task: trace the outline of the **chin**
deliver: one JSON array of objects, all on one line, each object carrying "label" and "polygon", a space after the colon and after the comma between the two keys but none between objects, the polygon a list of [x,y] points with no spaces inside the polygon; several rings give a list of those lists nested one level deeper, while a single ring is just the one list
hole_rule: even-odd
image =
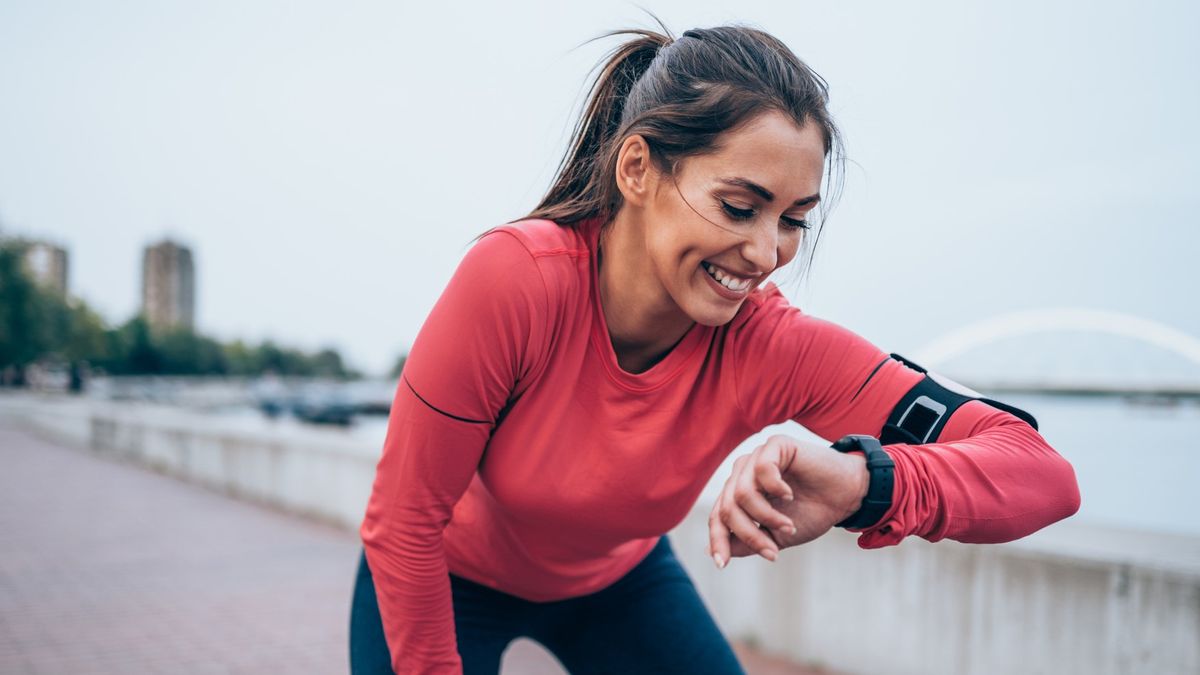
[{"label": "chin", "polygon": [[733,320],[740,308],[742,303],[738,304],[728,308],[715,308],[710,306],[702,308],[700,311],[688,312],[693,320],[700,324],[714,327],[726,324]]}]

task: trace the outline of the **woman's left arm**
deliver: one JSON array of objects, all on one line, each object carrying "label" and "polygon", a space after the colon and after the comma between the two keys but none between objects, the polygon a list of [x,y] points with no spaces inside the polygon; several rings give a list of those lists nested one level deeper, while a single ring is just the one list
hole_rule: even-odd
[{"label": "woman's left arm", "polygon": [[[921,444],[892,444],[882,447],[895,463],[892,506],[872,527],[850,530],[862,533],[858,541],[861,548],[876,548],[897,544],[910,533],[932,542],[947,538],[966,543],[999,543],[1019,539],[1078,512],[1080,496],[1073,467],[1029,423],[979,400],[964,402],[953,414],[936,442]],[[905,391],[889,390],[898,401]]]},{"label": "woman's left arm", "polygon": [[[935,443],[884,445],[895,464],[892,506],[870,527],[851,530],[862,533],[857,541],[862,549],[895,545],[911,533],[932,542],[947,538],[969,543],[997,543],[1018,539],[1075,513],[1081,505],[1074,468],[1028,423],[983,401],[970,400],[954,411]],[[765,425],[791,418],[823,438],[833,441],[850,433],[879,437],[888,416],[904,395],[924,377],[846,327],[804,313],[789,304],[777,290],[759,309],[758,324],[743,331],[737,379],[739,401],[747,414]],[[778,487],[763,486],[764,491],[778,495]],[[758,469],[752,475],[769,476],[771,472]],[[847,490],[862,482],[848,479]]]}]

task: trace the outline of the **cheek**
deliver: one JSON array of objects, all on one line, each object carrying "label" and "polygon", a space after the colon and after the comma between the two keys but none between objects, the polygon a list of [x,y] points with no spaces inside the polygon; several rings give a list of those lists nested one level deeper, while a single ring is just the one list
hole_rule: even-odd
[{"label": "cheek", "polygon": [[805,235],[804,233],[793,235],[789,235],[789,237],[780,241],[778,249],[778,259],[777,268],[785,266],[795,258]]}]

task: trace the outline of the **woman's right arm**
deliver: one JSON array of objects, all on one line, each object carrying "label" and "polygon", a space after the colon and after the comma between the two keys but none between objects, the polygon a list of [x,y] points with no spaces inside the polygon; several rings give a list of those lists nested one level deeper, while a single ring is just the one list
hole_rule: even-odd
[{"label": "woman's right arm", "polygon": [[537,262],[512,232],[494,231],[483,236],[464,257],[422,327],[408,355],[391,407],[383,450],[360,533],[375,586],[384,631],[396,674],[461,673],[448,574],[442,539],[454,506],[473,478],[500,411],[518,386],[539,365],[546,337],[546,290]]}]

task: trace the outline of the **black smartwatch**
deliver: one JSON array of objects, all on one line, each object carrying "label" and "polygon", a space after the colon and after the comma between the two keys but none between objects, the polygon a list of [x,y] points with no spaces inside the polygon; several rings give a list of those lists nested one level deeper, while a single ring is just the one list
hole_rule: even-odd
[{"label": "black smartwatch", "polygon": [[870,475],[868,491],[860,509],[835,526],[862,529],[875,525],[892,505],[894,460],[883,450],[879,439],[867,435],[851,434],[845,436],[833,443],[831,447],[843,453],[859,449],[865,453],[866,465]]}]

